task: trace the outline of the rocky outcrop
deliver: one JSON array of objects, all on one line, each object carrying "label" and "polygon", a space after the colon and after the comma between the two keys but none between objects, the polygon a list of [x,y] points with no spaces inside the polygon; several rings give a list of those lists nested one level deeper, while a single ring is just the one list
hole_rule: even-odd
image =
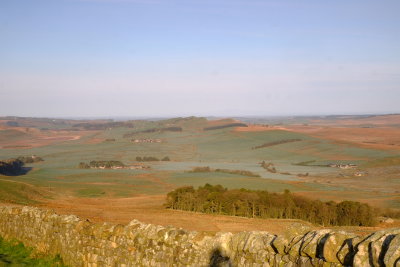
[{"label": "rocky outcrop", "polygon": [[136,220],[131,221],[128,225],[118,225],[106,223],[96,224],[79,218],[73,215],[58,215],[52,211],[29,207],[0,207],[0,236],[7,239],[18,239],[28,246],[35,247],[38,251],[50,254],[60,254],[66,264],[73,266],[344,266],[400,266],[400,229],[392,229],[376,232],[364,238],[340,231],[326,230],[312,230],[299,225],[294,225],[285,235],[279,236],[266,232],[214,233],[187,231],[171,227],[165,227],[142,223]]}]

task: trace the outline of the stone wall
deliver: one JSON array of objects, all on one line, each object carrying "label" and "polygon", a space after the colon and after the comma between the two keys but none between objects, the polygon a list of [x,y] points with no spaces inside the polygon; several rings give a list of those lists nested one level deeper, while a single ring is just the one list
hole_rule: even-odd
[{"label": "stone wall", "polygon": [[28,246],[35,247],[38,251],[51,254],[60,254],[66,264],[73,266],[257,266],[340,266],[344,265],[365,266],[400,266],[400,229],[393,229],[376,232],[364,238],[340,231],[326,230],[310,231],[301,227],[295,227],[285,235],[277,236],[267,232],[211,233],[188,231],[171,227],[165,227],[147,224],[134,220],[127,225],[116,225],[107,223],[97,224],[83,220],[73,215],[58,215],[52,211],[29,207],[0,207],[0,236],[7,239],[18,239]]}]

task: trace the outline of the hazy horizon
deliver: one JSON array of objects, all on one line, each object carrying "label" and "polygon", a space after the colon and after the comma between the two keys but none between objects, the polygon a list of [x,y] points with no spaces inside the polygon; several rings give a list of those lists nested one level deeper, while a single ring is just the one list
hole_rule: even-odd
[{"label": "hazy horizon", "polygon": [[0,116],[57,117],[160,117],[195,116],[237,117],[244,116],[287,116],[387,114],[400,113],[398,102],[400,98],[400,18],[397,13],[400,8],[400,2],[392,0],[378,1],[369,0],[322,2],[314,0],[297,1],[291,0],[274,1],[244,0],[187,1],[177,0],[166,1],[118,0],[17,0],[0,1]]},{"label": "hazy horizon", "polygon": [[318,118],[341,117],[362,117],[385,116],[400,115],[400,113],[376,113],[374,114],[320,114],[298,115],[266,115],[224,116],[194,116],[196,115],[188,116],[53,116],[40,116],[36,117],[30,116],[20,116],[10,115],[0,116],[2,118],[22,118],[45,119],[70,120],[111,120],[118,121],[141,120],[163,120],[179,118],[187,118],[191,117],[200,118],[205,118],[209,120],[230,119],[239,119],[237,120],[246,119],[272,119],[270,120],[279,119],[285,119]]}]

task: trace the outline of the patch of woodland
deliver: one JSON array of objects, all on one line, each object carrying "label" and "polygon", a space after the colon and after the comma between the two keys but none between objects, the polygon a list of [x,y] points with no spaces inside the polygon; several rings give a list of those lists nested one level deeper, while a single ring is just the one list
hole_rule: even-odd
[{"label": "patch of woodland", "polygon": [[290,143],[295,142],[302,141],[302,139],[295,138],[297,139],[287,139],[276,141],[265,143],[261,145],[253,147],[251,148],[254,149],[258,149],[268,147],[274,146],[282,144]]},{"label": "patch of woodland", "polygon": [[16,159],[22,161],[24,163],[35,163],[39,162],[44,161],[44,159],[38,156],[34,155],[30,156],[20,156]]},{"label": "patch of woodland", "polygon": [[147,133],[153,133],[160,132],[158,133],[167,132],[182,132],[182,127],[174,126],[170,126],[172,127],[156,128],[152,128],[144,130],[127,133],[123,135],[124,138],[128,138],[134,136],[138,134]]},{"label": "patch of woodland", "polygon": [[203,166],[205,167],[195,167],[190,171],[187,172],[196,173],[215,172],[226,173],[230,174],[234,174],[251,177],[259,177],[261,176],[257,174],[250,171],[244,170],[238,170],[222,169],[216,168],[218,169],[213,169],[208,166]]},{"label": "patch of woodland", "polygon": [[96,123],[85,122],[81,123],[78,123],[71,126],[75,128],[80,128],[86,130],[104,130],[114,128],[123,127],[132,128],[134,127],[133,123],[129,122],[112,122]]},{"label": "patch of woodland", "polygon": [[30,171],[32,169],[28,167],[24,167],[24,162],[18,159],[7,159],[9,160],[4,160],[0,161],[0,174],[8,176],[14,176],[23,175]]},{"label": "patch of woodland", "polygon": [[123,168],[126,166],[120,161],[111,160],[109,161],[90,161],[89,163],[81,162],[79,163],[78,168],[84,169],[95,168],[102,168],[106,169],[119,168]]},{"label": "patch of woodland", "polygon": [[159,158],[152,156],[146,156],[140,157],[142,156],[137,156],[136,159],[136,161],[140,162],[144,162],[159,161],[170,161],[170,158],[167,156],[164,157],[160,160]]},{"label": "patch of woodland", "polygon": [[7,126],[14,127],[19,127],[20,126],[18,122],[16,121],[7,121],[6,124]]},{"label": "patch of woodland", "polygon": [[[274,163],[270,162],[261,161],[260,166],[266,170],[271,173],[276,173],[278,172],[276,168],[275,167]],[[309,175],[308,171],[307,173],[298,173],[297,176],[300,177],[308,177]],[[286,175],[293,175],[292,173],[288,172],[279,172],[279,174]]]},{"label": "patch of woodland", "polygon": [[234,127],[248,127],[248,125],[243,123],[229,123],[231,124],[226,124],[222,125],[212,126],[203,128],[204,131],[216,130],[225,128]]},{"label": "patch of woodland", "polygon": [[234,189],[229,190],[220,185],[214,185],[207,184],[195,190],[192,186],[181,187],[167,194],[166,208],[206,213],[255,218],[301,219],[316,224],[327,226],[372,226],[376,224],[376,217],[380,211],[367,204],[354,201],[343,201],[338,203],[333,201],[324,202],[319,200],[315,200],[294,194],[287,190],[282,193],[273,193],[262,190]]},{"label": "patch of woodland", "polygon": [[260,164],[262,168],[263,168],[269,172],[272,173],[277,173],[277,171],[274,165],[274,163],[270,162],[268,162],[262,161]]}]

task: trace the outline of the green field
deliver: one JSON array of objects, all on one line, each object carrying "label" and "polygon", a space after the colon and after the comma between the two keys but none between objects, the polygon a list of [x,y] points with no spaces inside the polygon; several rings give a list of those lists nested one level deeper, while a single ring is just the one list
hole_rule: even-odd
[{"label": "green field", "polygon": [[[331,163],[351,163],[368,167],[368,164],[384,164],[388,158],[398,155],[398,151],[370,149],[333,142],[298,133],[280,130],[273,130],[261,132],[236,132],[229,128],[207,131],[202,130],[210,122],[200,118],[188,118],[159,121],[137,121],[134,128],[119,127],[91,132],[78,140],[60,142],[28,149],[18,148],[1,150],[0,159],[4,159],[35,154],[45,159],[43,162],[26,165],[34,169],[25,175],[11,177],[0,175],[2,195],[1,199],[21,203],[30,203],[44,197],[53,198],[60,194],[81,197],[127,197],[142,194],[165,194],[174,188],[184,185],[200,186],[206,183],[222,185],[229,188],[242,188],[278,191],[289,189],[294,192],[331,191],[343,192],[349,189],[347,184],[335,183],[335,177],[343,174],[343,170],[322,166]],[[129,166],[135,164],[137,156],[153,156],[159,158],[168,157],[172,160],[168,162],[144,162],[151,168],[147,170],[119,169],[113,170],[87,169],[78,169],[79,162],[89,162],[93,160],[118,160]],[[261,178],[249,177],[225,173],[188,173],[193,167],[209,166],[214,169],[243,170],[258,174]],[[140,132],[147,129],[168,127],[172,126],[183,127],[181,132],[159,131],[146,133]],[[129,141],[133,138],[161,139],[162,143],[133,143]],[[261,161],[272,162],[278,172],[272,174],[260,166]],[[277,142],[289,139],[299,139],[300,141],[278,144],[257,149],[252,149],[263,144]],[[0,138],[10,138],[10,131],[0,131]],[[359,188],[352,187],[352,191],[369,192],[369,188]],[[16,140],[27,138],[23,133],[12,137]],[[300,179],[297,175],[308,173],[309,180]],[[313,182],[326,177],[330,179],[329,183]],[[310,165],[296,165],[296,163],[312,161]],[[389,185],[397,183],[388,175]],[[132,137],[124,138],[126,133],[134,133]],[[395,201],[387,202],[389,206],[397,205]],[[116,140],[111,142],[104,141],[111,138]]]}]

